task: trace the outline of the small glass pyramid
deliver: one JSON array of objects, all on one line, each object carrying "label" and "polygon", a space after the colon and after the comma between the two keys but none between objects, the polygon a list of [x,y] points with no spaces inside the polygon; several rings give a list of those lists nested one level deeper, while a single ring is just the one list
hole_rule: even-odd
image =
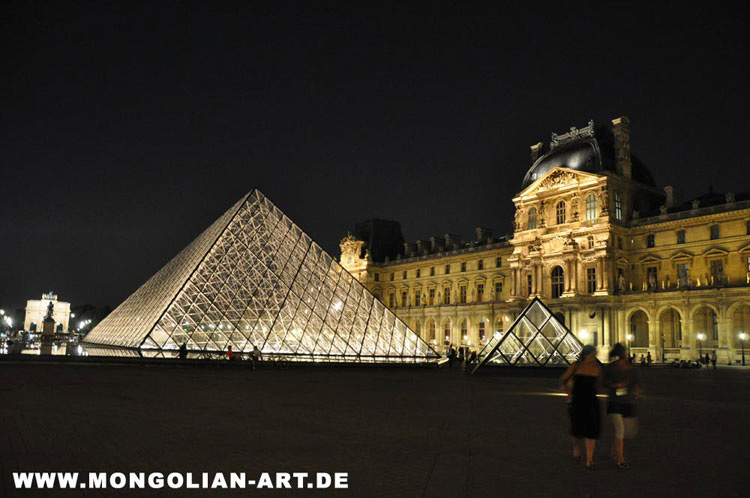
[{"label": "small glass pyramid", "polygon": [[85,337],[86,343],[156,351],[176,350],[184,343],[190,351],[219,352],[231,345],[235,352],[250,352],[256,346],[265,354],[282,355],[287,359],[339,361],[432,361],[441,357],[378,300],[259,191],[255,189],[239,201],[128,298]]},{"label": "small glass pyramid", "polygon": [[485,365],[530,366],[566,366],[576,361],[583,347],[578,338],[555,317],[539,298],[534,298],[505,333],[497,332],[479,353],[477,363],[472,372]]}]

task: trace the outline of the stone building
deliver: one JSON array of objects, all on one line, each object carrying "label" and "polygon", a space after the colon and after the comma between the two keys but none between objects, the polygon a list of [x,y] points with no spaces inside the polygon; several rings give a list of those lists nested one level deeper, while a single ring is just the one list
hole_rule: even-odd
[{"label": "stone building", "polygon": [[513,202],[515,206],[514,234],[495,238],[489,230],[477,227],[475,240],[466,241],[452,234],[404,244],[373,257],[370,246],[389,247],[368,233],[356,231],[341,242],[341,263],[424,338],[440,349],[452,344],[478,350],[492,333],[505,330],[530,299],[538,295],[583,342],[597,346],[602,357],[614,342],[628,343],[637,355],[651,353],[655,360],[692,359],[715,349],[720,363],[740,361],[739,333],[750,330],[750,194],[710,193],[684,201],[675,186],[658,187],[647,167],[630,152],[630,124],[627,117],[620,117],[605,126],[572,127],[566,134],[554,134],[546,147],[541,142],[531,147],[531,165]]},{"label": "stone building", "polygon": [[38,300],[28,300],[25,311],[24,330],[32,332],[42,333],[42,323],[47,314],[49,304],[53,303],[53,313],[52,317],[55,321],[55,332],[64,334],[69,332],[69,322],[71,314],[70,303],[66,302],[58,301],[58,296],[51,292],[42,295],[42,299]]}]

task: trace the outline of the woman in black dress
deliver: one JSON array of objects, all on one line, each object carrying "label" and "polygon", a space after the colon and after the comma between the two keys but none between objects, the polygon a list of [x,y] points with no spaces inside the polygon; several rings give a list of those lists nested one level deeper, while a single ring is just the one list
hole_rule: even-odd
[{"label": "woman in black dress", "polygon": [[599,402],[596,396],[602,373],[601,367],[596,357],[596,351],[593,346],[587,345],[582,350],[578,361],[569,367],[561,379],[561,383],[564,390],[568,395],[574,458],[580,461],[581,455],[579,442],[582,437],[585,441],[586,453],[586,468],[595,470],[593,459],[596,443],[600,433],[600,411]]}]

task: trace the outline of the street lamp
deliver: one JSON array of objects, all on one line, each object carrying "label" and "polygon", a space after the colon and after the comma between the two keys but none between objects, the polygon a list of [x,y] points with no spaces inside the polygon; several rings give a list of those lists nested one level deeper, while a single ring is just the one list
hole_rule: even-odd
[{"label": "street lamp", "polygon": [[631,333],[627,333],[629,334],[626,334],[627,344],[628,354],[630,354],[631,342],[633,338],[633,336]]},{"label": "street lamp", "polygon": [[744,342],[747,337],[747,334],[743,332],[742,331],[739,335],[739,337],[741,342],[742,358],[742,365],[745,366],[745,357],[744,346]]},{"label": "street lamp", "polygon": [[702,342],[705,338],[705,334],[701,333],[699,333],[697,334],[697,338],[699,341],[699,358],[701,361],[703,356],[702,353]]},{"label": "street lamp", "polygon": [[579,336],[584,343],[589,339],[589,335],[588,331],[584,330],[581,330],[580,334],[579,332]]}]

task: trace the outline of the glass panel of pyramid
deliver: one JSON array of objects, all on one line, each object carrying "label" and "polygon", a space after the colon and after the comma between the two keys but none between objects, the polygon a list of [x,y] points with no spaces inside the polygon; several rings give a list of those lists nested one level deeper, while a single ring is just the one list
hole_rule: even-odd
[{"label": "glass panel of pyramid", "polygon": [[250,352],[256,346],[267,356],[279,355],[289,359],[318,359],[334,361],[432,361],[441,357],[310,238],[267,198],[256,189],[241,199],[95,327],[85,338],[86,343],[156,351],[174,351],[184,343],[190,351],[224,351],[230,345],[235,352]]},{"label": "glass panel of pyramid", "polygon": [[565,366],[575,362],[584,345],[550,311],[539,298],[534,298],[517,318],[507,331],[496,333],[479,353],[477,363],[472,372],[484,365],[553,366]]}]

